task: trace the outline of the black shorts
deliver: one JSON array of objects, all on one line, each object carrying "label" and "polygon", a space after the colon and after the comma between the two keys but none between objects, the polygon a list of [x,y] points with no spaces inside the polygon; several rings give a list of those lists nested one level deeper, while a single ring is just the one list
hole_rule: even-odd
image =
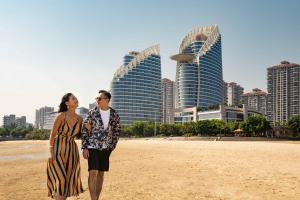
[{"label": "black shorts", "polygon": [[89,148],[88,166],[88,171],[93,170],[105,171],[109,171],[109,159],[111,152],[111,150],[103,149],[104,150],[90,149]]}]

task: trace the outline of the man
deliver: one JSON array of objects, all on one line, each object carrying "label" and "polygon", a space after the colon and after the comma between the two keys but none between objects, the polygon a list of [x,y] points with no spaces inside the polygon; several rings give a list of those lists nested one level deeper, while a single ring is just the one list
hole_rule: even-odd
[{"label": "man", "polygon": [[109,171],[109,158],[111,153],[115,148],[117,144],[119,138],[120,128],[120,119],[118,114],[113,108],[109,107],[109,103],[111,98],[111,94],[104,90],[100,90],[96,98],[97,106],[89,111],[87,116],[83,123],[82,132],[82,141],[83,157],[88,160],[88,166],[89,174],[88,183],[91,199],[92,200],[98,200],[102,189],[104,174],[105,171]]}]

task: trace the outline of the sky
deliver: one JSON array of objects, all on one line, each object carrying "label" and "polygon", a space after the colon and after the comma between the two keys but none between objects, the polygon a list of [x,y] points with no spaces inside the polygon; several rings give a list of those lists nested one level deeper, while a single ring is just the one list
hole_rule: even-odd
[{"label": "sky", "polygon": [[210,1],[194,0],[155,0],[149,1],[117,0],[111,1],[91,0],[87,1],[79,0],[26,0],[0,0],[0,118],[7,114],[25,115],[29,123],[34,123],[35,109],[45,106],[51,106],[57,108],[63,95],[68,92],[72,92],[78,97],[80,106],[88,107],[88,104],[94,102],[94,97],[99,89],[110,89],[110,83],[114,73],[122,64],[124,55],[130,51],[141,51],[156,44],[160,44],[162,76],[174,80],[176,71],[176,62],[169,59],[171,55],[178,53],[180,44],[185,35],[196,27],[218,24],[222,39],[223,78],[227,82],[233,81],[244,87],[244,91],[248,92],[255,88],[267,89],[266,80],[267,68],[284,60],[300,64],[300,1],[296,0],[275,1],[271,0],[215,0]]}]

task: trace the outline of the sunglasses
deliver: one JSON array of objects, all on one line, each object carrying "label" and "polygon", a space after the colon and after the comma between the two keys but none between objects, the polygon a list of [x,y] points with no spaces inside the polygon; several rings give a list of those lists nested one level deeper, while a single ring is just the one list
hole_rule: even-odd
[{"label": "sunglasses", "polygon": [[105,97],[104,98],[98,97],[94,99],[98,100],[96,101],[101,101],[103,99],[109,99]]}]

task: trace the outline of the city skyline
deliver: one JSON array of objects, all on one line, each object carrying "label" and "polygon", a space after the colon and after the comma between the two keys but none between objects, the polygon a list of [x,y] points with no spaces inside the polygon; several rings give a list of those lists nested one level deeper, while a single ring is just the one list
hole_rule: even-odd
[{"label": "city skyline", "polygon": [[[178,52],[178,47],[185,34],[196,27],[217,24],[222,33],[223,75],[224,81],[239,83],[248,93],[254,88],[260,88],[267,92],[267,68],[286,59],[293,63],[299,63],[300,45],[298,38],[300,31],[299,21],[300,15],[297,11],[300,5],[297,1],[282,2],[262,1],[241,2],[237,1],[217,1],[210,3],[202,1],[193,1],[182,3],[171,1],[159,2],[159,7],[156,3],[132,1],[126,4],[120,2],[115,4],[99,1],[92,1],[88,4],[84,3],[67,1],[38,2],[34,1],[29,2],[15,1],[13,2],[1,2],[0,23],[1,45],[0,49],[1,89],[0,117],[11,114],[19,116],[25,115],[30,123],[34,122],[35,109],[45,106],[57,107],[64,93],[71,91],[79,98],[80,106],[88,107],[99,89],[109,89],[109,85],[115,71],[121,63],[120,58],[129,51],[134,50],[140,51],[153,44],[159,43],[161,47],[162,78],[168,78],[175,81],[176,63],[170,60],[170,56]],[[181,9],[188,6],[189,9]]]}]

